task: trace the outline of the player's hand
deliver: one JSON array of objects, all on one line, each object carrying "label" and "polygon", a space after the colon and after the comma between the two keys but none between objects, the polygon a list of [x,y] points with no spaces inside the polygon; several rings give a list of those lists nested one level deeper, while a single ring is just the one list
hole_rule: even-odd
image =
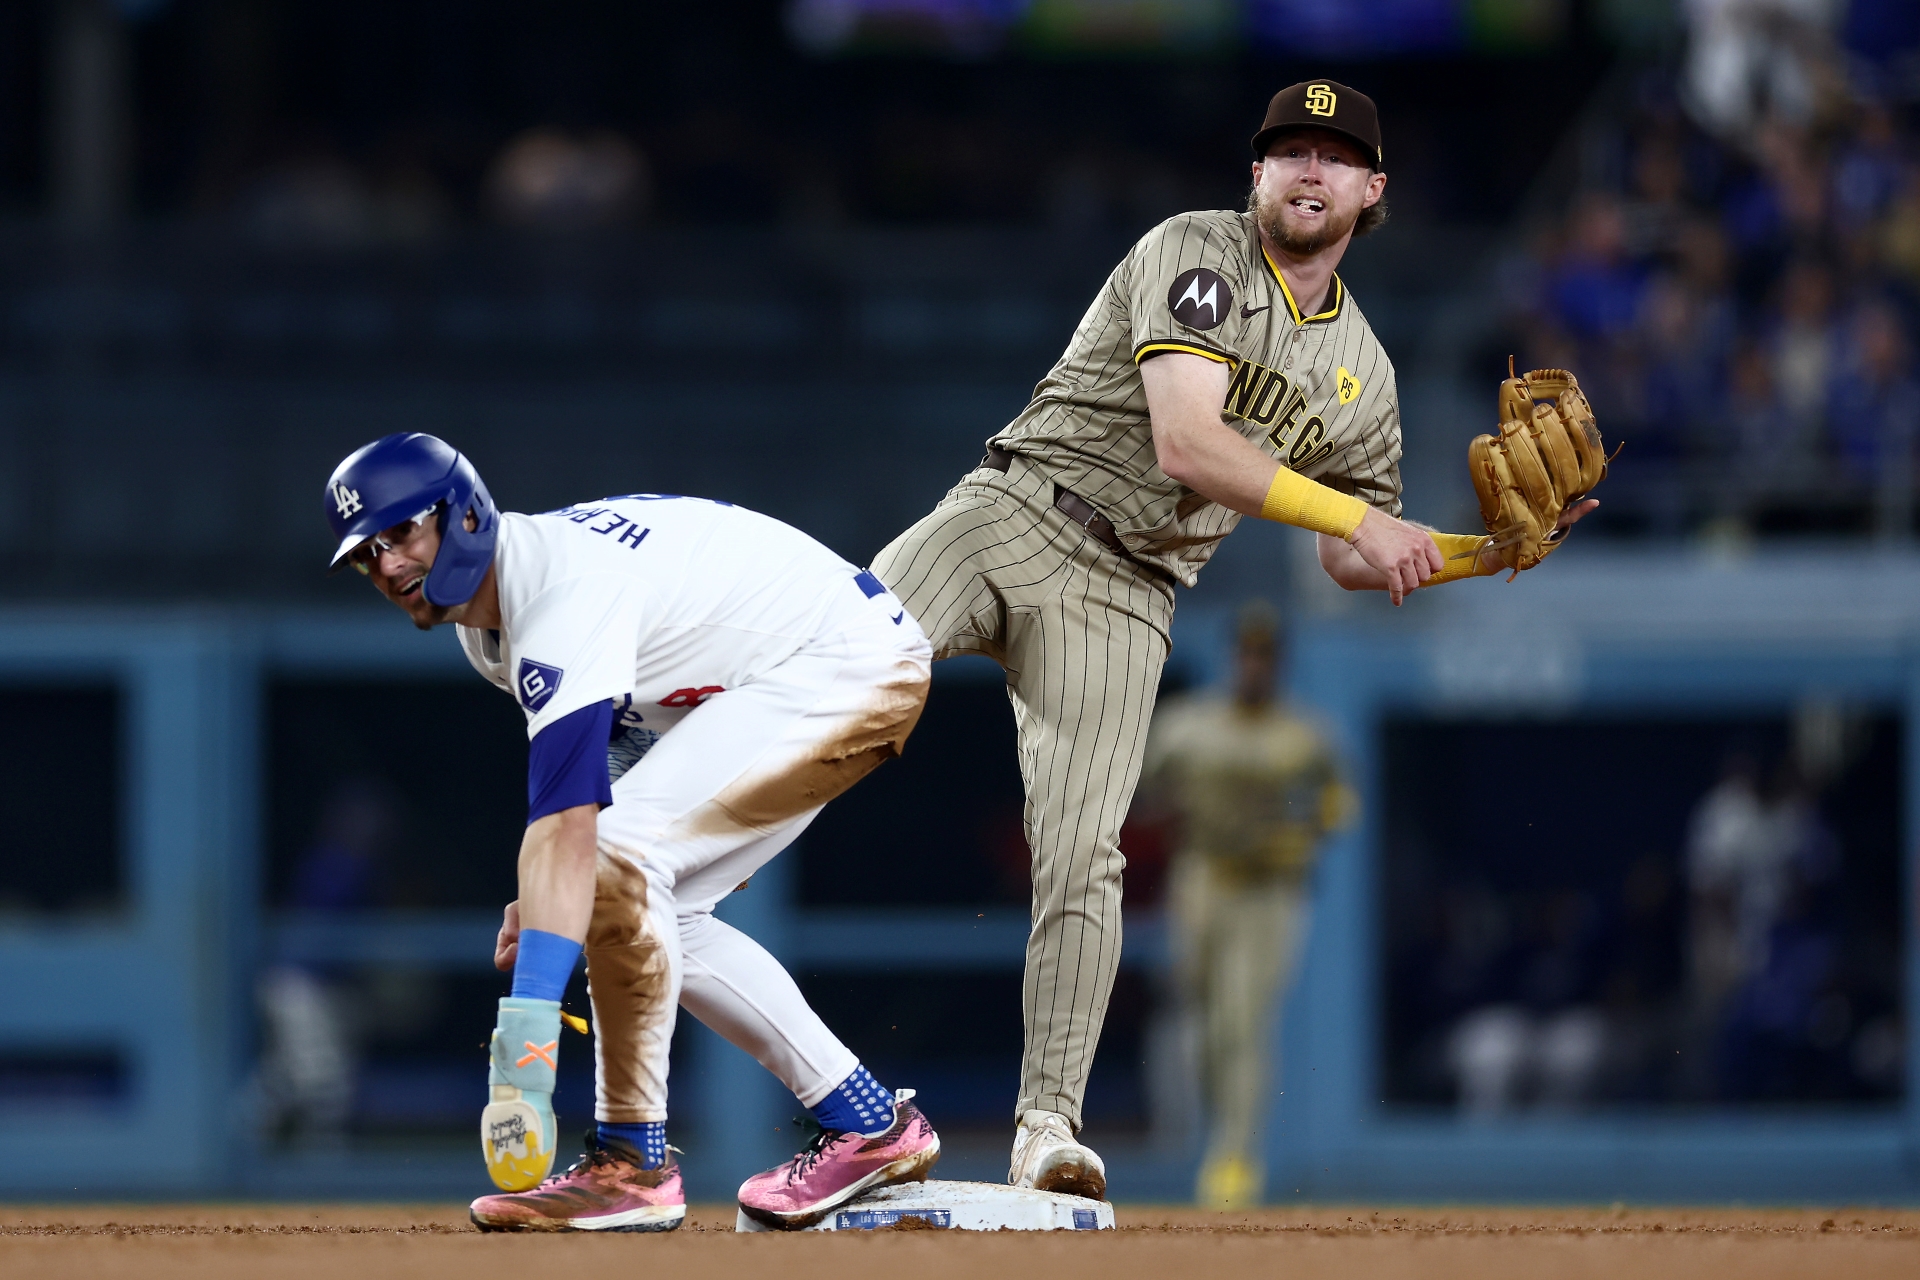
[{"label": "player's hand", "polygon": [[1444,561],[1438,546],[1428,532],[1370,507],[1348,541],[1364,562],[1384,575],[1393,605],[1401,604],[1406,595],[1443,567]]},{"label": "player's hand", "polygon": [[504,911],[503,921],[497,937],[494,961],[496,969],[505,972],[511,972],[515,965],[521,929],[518,900],[508,903]]}]

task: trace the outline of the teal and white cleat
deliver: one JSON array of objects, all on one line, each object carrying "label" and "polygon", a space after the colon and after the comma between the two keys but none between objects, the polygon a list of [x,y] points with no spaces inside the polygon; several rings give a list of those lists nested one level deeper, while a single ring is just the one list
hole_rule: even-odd
[{"label": "teal and white cleat", "polygon": [[551,1097],[555,1084],[561,1014],[558,1001],[508,997],[500,1000],[497,1025],[490,1042],[489,1101],[481,1118],[481,1135],[489,1175],[496,1186],[512,1193],[538,1186],[551,1173],[558,1139]]}]

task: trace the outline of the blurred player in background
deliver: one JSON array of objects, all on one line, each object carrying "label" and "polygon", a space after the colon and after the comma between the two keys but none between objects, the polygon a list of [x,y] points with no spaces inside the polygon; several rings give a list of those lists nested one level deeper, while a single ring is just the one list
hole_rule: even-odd
[{"label": "blurred player in background", "polygon": [[[343,975],[327,967],[282,960],[267,968],[256,985],[264,1042],[255,1084],[263,1133],[304,1143],[335,1147],[343,1143],[352,1108],[358,1064],[357,1003]],[[374,778],[352,777],[339,784],[323,805],[317,833],[297,864],[285,904],[293,911],[310,915],[360,910],[372,905],[378,865],[394,846],[397,814],[386,785]]]},{"label": "blurred player in background", "polygon": [[1261,1136],[1269,1090],[1279,1077],[1270,1055],[1279,994],[1288,983],[1307,928],[1309,884],[1320,843],[1346,820],[1353,806],[1330,748],[1319,729],[1275,694],[1285,666],[1285,644],[1273,609],[1256,601],[1239,614],[1231,693],[1190,695],[1171,700],[1156,713],[1146,747],[1142,786],[1146,797],[1175,811],[1182,831],[1167,885],[1177,997],[1183,1013],[1199,1020],[1199,1063],[1210,1129],[1195,1197],[1205,1207],[1235,1208],[1260,1203],[1264,1186]]},{"label": "blurred player in background", "polygon": [[[1486,536],[1441,534],[1401,519],[1401,428],[1394,367],[1335,270],[1352,240],[1384,222],[1386,177],[1375,103],[1334,80],[1312,80],[1276,93],[1255,136],[1248,208],[1179,214],[1147,232],[1114,270],[1026,409],[989,440],[986,457],[929,514],[881,551],[872,565],[928,633],[936,658],[978,652],[1002,664],[1015,711],[1032,863],[1032,921],[1023,986],[1024,1044],[1009,1181],[1018,1186],[1104,1197],[1105,1163],[1079,1138],[1086,1085],[1117,970],[1121,943],[1121,826],[1138,780],[1142,748],[1169,645],[1175,583],[1191,586],[1222,540],[1247,514],[1315,531],[1322,569],[1346,590],[1386,590],[1396,605],[1413,589],[1494,572],[1502,562]],[[1563,530],[1598,504],[1587,501],[1558,514]]]},{"label": "blurred player in background", "polygon": [[[794,1160],[749,1179],[739,1190],[741,1210],[771,1227],[803,1228],[870,1187],[923,1178],[939,1156],[939,1140],[905,1091],[888,1092],[823,1023],[779,962],[750,938],[713,916],[714,907],[793,841],[827,803],[900,749],[920,716],[929,684],[929,644],[879,582],[793,528],[731,504],[665,495],[632,494],[531,516],[498,511],[471,464],[438,438],[390,435],[351,454],[327,482],[327,512],[338,542],[334,565],[352,564],[422,629],[453,622],[471,665],[519,703],[527,718],[529,814],[518,861],[520,898],[506,908],[494,963],[514,976],[493,1033],[483,1140],[490,1175],[507,1193],[477,1199],[470,1215],[483,1230],[670,1231],[685,1219],[682,1179],[666,1141],[668,1053],[678,1004],[773,1071],[812,1113],[822,1132]],[[584,952],[595,1019],[596,1122],[580,1160],[548,1180],[557,1140],[552,1105],[566,985]],[[421,741],[459,751],[422,724]]]}]

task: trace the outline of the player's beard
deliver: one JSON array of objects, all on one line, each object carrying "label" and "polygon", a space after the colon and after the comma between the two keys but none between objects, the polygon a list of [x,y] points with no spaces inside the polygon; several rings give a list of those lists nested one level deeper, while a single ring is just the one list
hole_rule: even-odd
[{"label": "player's beard", "polygon": [[[1292,255],[1307,257],[1340,240],[1352,230],[1361,212],[1357,207],[1343,218],[1329,195],[1323,191],[1289,190],[1276,199],[1269,198],[1261,186],[1256,185],[1252,191],[1255,220],[1264,234],[1284,251]],[[1309,195],[1326,201],[1326,212],[1317,228],[1310,230],[1297,229],[1286,221],[1284,212],[1293,198],[1301,195]]]}]

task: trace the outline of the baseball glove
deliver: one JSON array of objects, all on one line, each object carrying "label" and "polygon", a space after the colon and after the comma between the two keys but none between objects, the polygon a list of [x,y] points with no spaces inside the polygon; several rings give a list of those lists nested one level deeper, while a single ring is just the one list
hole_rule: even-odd
[{"label": "baseball glove", "polygon": [[1572,372],[1547,368],[1514,377],[1511,357],[1508,377],[1499,388],[1499,433],[1478,435],[1469,445],[1469,467],[1491,545],[1514,573],[1536,566],[1562,542],[1566,531],[1556,525],[1564,509],[1584,498],[1606,474],[1608,461],[1594,415]]}]

